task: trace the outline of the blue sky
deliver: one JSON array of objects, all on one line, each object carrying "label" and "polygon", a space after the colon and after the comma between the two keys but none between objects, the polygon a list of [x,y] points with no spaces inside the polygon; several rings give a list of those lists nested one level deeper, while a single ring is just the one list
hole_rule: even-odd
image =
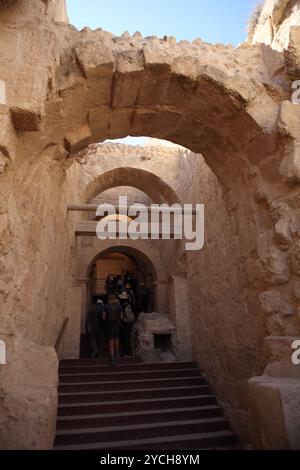
[{"label": "blue sky", "polygon": [[226,44],[231,43],[235,45],[245,40],[247,20],[258,0],[67,0],[68,11],[70,22],[79,29],[88,26],[93,29],[100,27],[117,35],[121,35],[126,30],[132,34],[138,30],[145,36],[154,35],[160,36],[169,35],[175,36],[179,40],[183,39],[192,40],[198,36],[205,41],[213,43],[221,42]]},{"label": "blue sky", "polygon": [[[67,0],[67,6],[70,23],[79,29],[88,26],[92,29],[101,28],[120,36],[125,30],[132,34],[136,31],[140,31],[145,36],[155,35],[161,37],[165,35],[175,36],[178,41],[183,39],[192,40],[197,37],[207,42],[214,43],[220,43],[237,45],[245,40],[247,35],[247,21],[258,0]],[[132,145],[140,140],[130,139]]]}]

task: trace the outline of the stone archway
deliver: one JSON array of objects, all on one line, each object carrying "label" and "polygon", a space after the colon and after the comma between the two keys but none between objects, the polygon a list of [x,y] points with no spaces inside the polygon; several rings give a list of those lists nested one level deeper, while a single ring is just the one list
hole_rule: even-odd
[{"label": "stone archway", "polygon": [[76,274],[77,281],[76,286],[72,287],[68,296],[67,309],[69,316],[69,325],[64,346],[64,358],[71,358],[79,356],[79,348],[80,332],[83,328],[85,315],[89,300],[87,293],[88,272],[90,267],[96,258],[103,254],[113,251],[119,251],[141,260],[151,273],[154,280],[153,287],[154,303],[158,311],[162,313],[168,313],[167,278],[164,266],[163,266],[159,251],[154,247],[149,246],[147,241],[137,241],[129,240],[107,240],[103,241],[97,240],[93,243],[88,245],[81,250],[79,258],[76,263],[78,271]]},{"label": "stone archway", "polygon": [[[109,138],[144,135],[167,139],[202,154],[224,188],[229,215],[236,211],[238,220],[234,228],[234,236],[239,239],[241,250],[239,269],[228,273],[215,269],[211,279],[220,280],[229,287],[243,273],[243,306],[232,311],[232,319],[226,323],[229,338],[231,320],[240,334],[234,335],[242,340],[249,334],[255,339],[252,349],[240,348],[246,361],[237,363],[235,352],[229,347],[223,360],[219,359],[221,369],[227,367],[244,377],[233,404],[233,416],[242,402],[244,423],[248,418],[249,403],[245,400],[246,381],[250,374],[261,374],[267,362],[288,358],[289,338],[283,352],[278,350],[277,338],[300,334],[297,321],[299,272],[299,217],[298,213],[299,181],[299,113],[290,101],[291,55],[276,52],[264,45],[244,44],[237,48],[206,44],[201,41],[175,43],[172,38],[143,38],[138,34],[118,38],[101,30],[79,32],[66,24],[55,25],[50,17],[45,17],[44,1],[22,2],[22,9],[9,11],[0,34],[1,43],[16,44],[15,26],[21,21],[18,42],[22,66],[16,61],[14,48],[4,48],[6,56],[1,73],[1,80],[6,83],[7,102],[1,105],[0,157],[4,167],[1,183],[1,211],[4,215],[1,230],[1,254],[4,258],[2,294],[6,307],[3,319],[3,329],[13,358],[22,356],[25,350],[32,365],[35,357],[49,365],[48,345],[53,345],[63,314],[64,285],[60,281],[70,256],[72,235],[63,230],[66,221],[65,208],[70,192],[67,188],[60,193],[68,169],[80,151],[90,144]],[[42,380],[37,385],[41,391],[39,402],[35,401],[32,416],[20,413],[22,422],[30,424],[36,410],[41,409],[56,386],[54,373],[48,380],[50,392],[46,391]],[[10,418],[6,439],[10,444],[24,442],[24,435]],[[20,396],[11,371],[3,381],[5,391],[17,402]],[[49,446],[51,430],[37,430],[32,446]],[[191,287],[196,296],[200,269],[198,259],[191,260]],[[236,388],[232,380],[221,388],[221,395],[230,398]],[[268,360],[262,354],[265,335],[271,336]],[[211,291],[204,299],[206,305],[216,302],[217,294]],[[41,231],[40,227],[46,227],[48,217],[54,222],[52,230]],[[47,314],[51,306],[54,320],[48,329]],[[208,264],[211,260],[209,249],[203,260]],[[34,298],[28,298],[33,286],[37,286]],[[203,354],[211,357],[209,343]],[[53,201],[49,197],[49,187],[54,195]],[[30,14],[36,5],[36,17]],[[199,336],[201,332],[199,327],[194,334]],[[46,346],[35,347],[31,342]],[[201,355],[201,347],[194,350]],[[42,24],[35,20],[43,17]],[[28,397],[33,393],[29,386]],[[56,253],[52,260],[49,253]]]},{"label": "stone archway", "polygon": [[135,188],[142,191],[154,202],[159,203],[166,202],[170,204],[177,203],[179,202],[178,196],[172,187],[165,182],[162,177],[156,174],[152,171],[147,171],[139,168],[118,166],[118,167],[104,172],[98,175],[93,175],[93,179],[87,184],[80,196],[80,200],[88,203],[96,196],[109,189],[124,186]]}]

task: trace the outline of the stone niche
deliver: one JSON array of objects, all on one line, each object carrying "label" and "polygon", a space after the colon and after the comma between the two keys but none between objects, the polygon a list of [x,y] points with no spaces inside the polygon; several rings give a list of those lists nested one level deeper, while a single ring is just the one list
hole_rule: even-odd
[{"label": "stone niche", "polygon": [[173,362],[178,360],[176,328],[167,315],[154,312],[152,313],[141,313],[138,320],[134,326],[133,331],[133,347],[135,355],[140,357],[143,362]]}]

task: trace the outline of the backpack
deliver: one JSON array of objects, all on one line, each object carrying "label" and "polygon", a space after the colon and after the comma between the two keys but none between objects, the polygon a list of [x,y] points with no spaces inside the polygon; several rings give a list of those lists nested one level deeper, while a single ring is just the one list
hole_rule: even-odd
[{"label": "backpack", "polygon": [[135,318],[134,314],[130,305],[127,305],[124,310],[123,319],[124,322],[128,324],[133,323],[134,323]]}]

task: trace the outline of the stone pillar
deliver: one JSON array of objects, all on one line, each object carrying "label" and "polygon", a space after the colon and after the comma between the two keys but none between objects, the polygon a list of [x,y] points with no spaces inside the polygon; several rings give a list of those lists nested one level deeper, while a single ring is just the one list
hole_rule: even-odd
[{"label": "stone pillar", "polygon": [[168,306],[167,289],[167,285],[166,281],[162,280],[158,280],[158,281],[153,282],[154,296],[154,307],[157,312],[160,313],[168,314]]},{"label": "stone pillar", "polygon": [[187,288],[187,278],[186,274],[177,274],[179,275],[174,275],[169,278],[169,282],[170,296],[172,297],[169,302],[172,307],[172,312],[170,312],[170,316],[176,325],[178,346],[178,355],[180,360],[191,360],[192,356],[191,328],[190,325],[190,316],[188,299]]}]

